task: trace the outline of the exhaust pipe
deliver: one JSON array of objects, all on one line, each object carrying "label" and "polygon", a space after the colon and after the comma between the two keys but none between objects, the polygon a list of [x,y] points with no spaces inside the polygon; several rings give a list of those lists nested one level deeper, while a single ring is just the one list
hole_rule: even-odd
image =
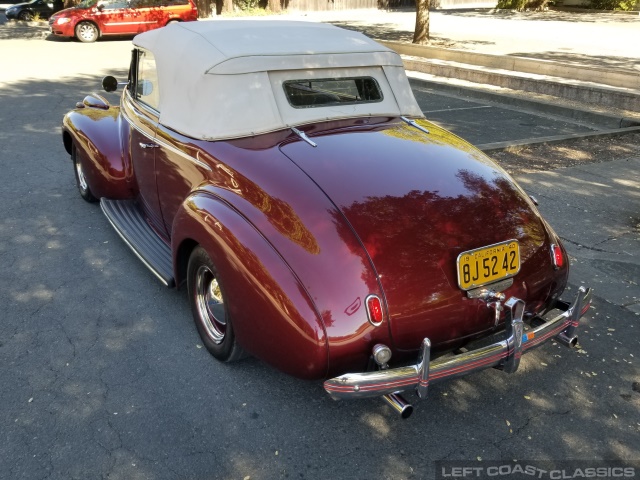
[{"label": "exhaust pipe", "polygon": [[409,418],[413,412],[414,407],[410,404],[398,393],[393,393],[391,394],[387,394],[382,397],[391,407],[399,413],[403,419]]},{"label": "exhaust pipe", "polygon": [[573,348],[577,345],[578,339],[577,335],[573,335],[567,334],[569,333],[565,331],[558,334],[555,338],[558,342],[565,346],[569,348]]},{"label": "exhaust pipe", "polygon": [[581,286],[579,289],[577,297],[569,316],[570,324],[566,329],[555,337],[558,342],[570,348],[577,346],[578,338],[576,332],[579,321],[584,314],[588,311],[591,305],[591,289]]}]

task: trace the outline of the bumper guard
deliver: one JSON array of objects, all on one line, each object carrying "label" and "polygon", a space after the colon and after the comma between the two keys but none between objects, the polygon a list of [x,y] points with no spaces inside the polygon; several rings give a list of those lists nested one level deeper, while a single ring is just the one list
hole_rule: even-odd
[{"label": "bumper guard", "polygon": [[562,313],[538,326],[525,331],[523,317],[525,305],[523,301],[514,297],[509,298],[504,304],[506,312],[504,339],[490,345],[482,347],[453,356],[442,357],[429,362],[431,345],[430,340],[426,337],[422,342],[418,364],[403,367],[360,373],[349,373],[324,381],[324,388],[333,399],[352,399],[390,395],[414,388],[420,398],[426,398],[429,384],[459,377],[481,370],[493,367],[512,373],[518,369],[521,355],[554,337],[565,346],[572,347],[577,343],[576,329],[581,318],[591,306],[591,288],[580,287],[573,304],[559,301],[557,307]]}]

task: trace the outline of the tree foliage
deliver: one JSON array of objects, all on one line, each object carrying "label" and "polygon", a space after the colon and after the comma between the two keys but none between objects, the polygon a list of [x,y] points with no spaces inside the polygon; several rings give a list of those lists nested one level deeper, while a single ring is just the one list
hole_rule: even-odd
[{"label": "tree foliage", "polygon": [[623,11],[633,10],[636,5],[636,0],[589,0],[589,8],[597,9],[602,10],[625,10]]},{"label": "tree foliage", "polygon": [[499,0],[497,4],[497,9],[514,9],[520,11],[529,10],[533,10],[540,11],[546,9],[547,5],[550,0]]}]

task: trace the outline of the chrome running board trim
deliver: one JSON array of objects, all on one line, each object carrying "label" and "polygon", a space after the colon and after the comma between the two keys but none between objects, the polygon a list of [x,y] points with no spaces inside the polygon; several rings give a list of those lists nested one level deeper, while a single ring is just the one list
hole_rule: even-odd
[{"label": "chrome running board trim", "polygon": [[101,208],[106,217],[119,235],[146,267],[166,286],[172,288],[175,284],[173,273],[173,269],[171,249],[155,232],[148,224],[133,200],[111,200],[102,198],[100,202]]}]

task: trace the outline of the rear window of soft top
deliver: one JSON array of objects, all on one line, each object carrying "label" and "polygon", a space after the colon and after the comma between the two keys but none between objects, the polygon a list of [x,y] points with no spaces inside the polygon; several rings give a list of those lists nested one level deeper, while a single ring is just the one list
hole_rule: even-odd
[{"label": "rear window of soft top", "polygon": [[377,81],[371,77],[350,77],[346,78],[336,78],[291,80],[283,82],[283,87],[288,101],[293,108],[308,108],[349,104],[370,103],[375,103],[383,100],[383,96]]}]

